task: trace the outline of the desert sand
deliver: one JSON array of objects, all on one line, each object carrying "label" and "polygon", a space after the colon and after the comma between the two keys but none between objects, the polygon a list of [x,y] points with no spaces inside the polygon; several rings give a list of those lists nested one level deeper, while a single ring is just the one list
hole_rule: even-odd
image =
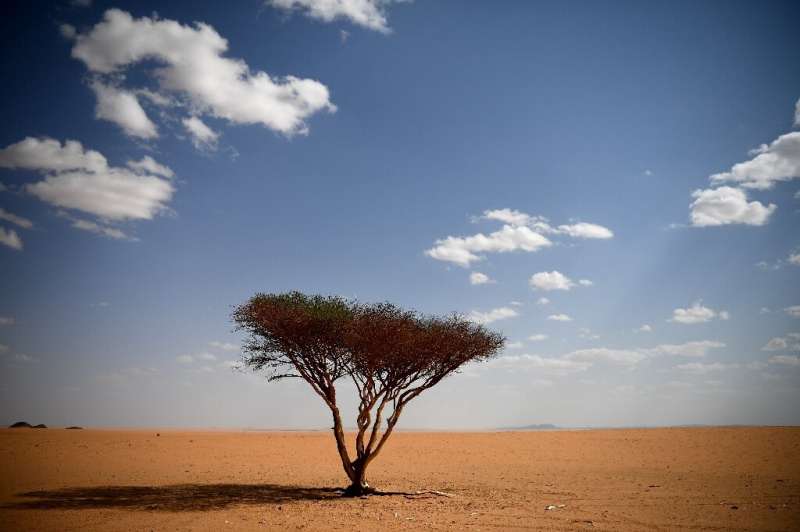
[{"label": "desert sand", "polygon": [[800,428],[689,428],[522,432],[398,432],[370,468],[369,483],[383,490],[412,491],[427,489],[443,491],[453,496],[422,495],[415,497],[396,495],[342,500],[333,489],[346,485],[331,434],[322,432],[180,431],[170,430],[51,430],[0,429],[0,530],[352,530],[440,529],[444,530],[800,530]]}]

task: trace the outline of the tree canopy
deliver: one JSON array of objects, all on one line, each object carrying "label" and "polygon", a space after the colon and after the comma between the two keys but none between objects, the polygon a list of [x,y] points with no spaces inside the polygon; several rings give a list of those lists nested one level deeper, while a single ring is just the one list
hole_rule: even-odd
[{"label": "tree canopy", "polygon": [[[352,483],[347,493],[362,494],[372,491],[366,481],[366,468],[382,449],[407,403],[469,362],[489,359],[502,349],[505,338],[455,313],[444,317],[428,316],[387,303],[367,304],[335,296],[308,295],[298,292],[277,294],[257,294],[234,310],[233,319],[239,329],[249,333],[243,348],[243,363],[253,371],[265,371],[269,379],[303,378],[332,411],[337,448],[345,471]],[[336,398],[336,382],[343,378],[352,380],[359,397],[355,442],[356,457],[351,459],[347,449],[341,417]]]}]

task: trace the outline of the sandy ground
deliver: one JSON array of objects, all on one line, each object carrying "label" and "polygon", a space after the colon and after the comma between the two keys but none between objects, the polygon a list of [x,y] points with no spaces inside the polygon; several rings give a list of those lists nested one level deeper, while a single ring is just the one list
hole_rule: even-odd
[{"label": "sandy ground", "polygon": [[438,529],[443,530],[800,530],[800,428],[678,428],[672,429],[457,433],[400,432],[395,435],[370,469],[369,482],[383,490],[440,490],[454,495],[410,498],[400,495],[343,500],[331,489],[346,484],[332,437],[329,433],[76,430],[0,430],[0,530],[240,530],[261,529],[352,530]]}]

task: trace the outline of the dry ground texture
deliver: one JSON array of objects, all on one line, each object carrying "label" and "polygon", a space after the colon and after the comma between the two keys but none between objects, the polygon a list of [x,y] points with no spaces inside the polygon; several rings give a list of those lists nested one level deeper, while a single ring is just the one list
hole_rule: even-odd
[{"label": "dry ground texture", "polygon": [[447,529],[459,530],[800,530],[800,428],[672,428],[668,429],[457,433],[400,432],[394,435],[380,457],[371,465],[369,481],[381,489],[410,491],[430,489],[451,493],[452,497],[425,495],[410,498],[401,495],[343,499],[333,490],[346,484],[331,433],[322,432],[216,432],[153,430],[0,430],[0,530],[350,530]]}]

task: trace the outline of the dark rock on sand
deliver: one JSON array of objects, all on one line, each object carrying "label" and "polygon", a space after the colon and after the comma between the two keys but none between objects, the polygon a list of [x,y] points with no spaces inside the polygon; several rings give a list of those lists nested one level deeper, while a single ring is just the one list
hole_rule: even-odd
[{"label": "dark rock on sand", "polygon": [[32,428],[32,426],[28,423],[24,421],[18,421],[9,426],[9,428]]}]

